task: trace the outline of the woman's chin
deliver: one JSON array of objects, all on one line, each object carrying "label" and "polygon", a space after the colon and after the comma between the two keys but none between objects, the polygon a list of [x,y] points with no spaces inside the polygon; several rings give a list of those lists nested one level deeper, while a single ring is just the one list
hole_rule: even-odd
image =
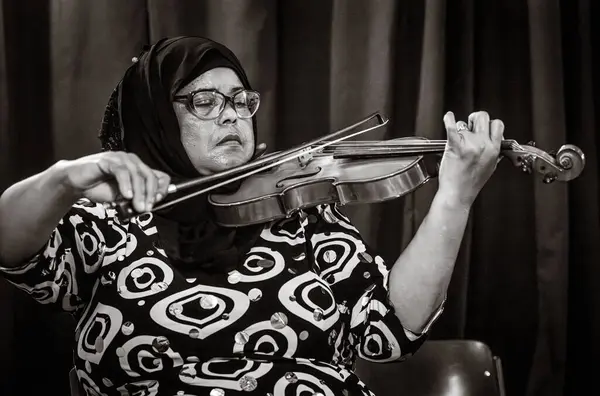
[{"label": "woman's chin", "polygon": [[249,162],[252,156],[252,152],[241,145],[231,145],[229,146],[219,146],[209,152],[207,156],[205,156],[203,161],[199,161],[195,162],[195,165],[200,174],[207,175],[218,173],[243,165]]},{"label": "woman's chin", "polygon": [[248,163],[251,157],[241,151],[237,151],[239,152],[231,153],[226,156],[220,158],[214,165],[213,170],[216,172],[220,172],[240,166]]}]

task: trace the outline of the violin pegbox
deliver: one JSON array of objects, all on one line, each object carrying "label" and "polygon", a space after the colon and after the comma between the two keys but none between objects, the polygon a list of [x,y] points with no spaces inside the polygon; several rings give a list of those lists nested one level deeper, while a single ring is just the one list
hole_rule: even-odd
[{"label": "violin pegbox", "polygon": [[510,159],[516,167],[529,174],[534,173],[541,175],[542,180],[545,184],[549,184],[555,181],[567,182],[576,178],[580,175],[585,166],[585,157],[583,152],[575,145],[567,144],[562,146],[553,154],[544,151],[536,147],[534,142],[530,142],[526,145],[522,145],[513,140],[504,141],[509,143],[510,148],[502,150],[502,155]]}]

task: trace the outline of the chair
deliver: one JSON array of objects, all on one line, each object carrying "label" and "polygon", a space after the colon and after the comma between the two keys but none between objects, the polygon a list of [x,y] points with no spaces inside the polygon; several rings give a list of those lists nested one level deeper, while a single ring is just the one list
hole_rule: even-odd
[{"label": "chair", "polygon": [[480,341],[470,340],[427,340],[413,356],[402,362],[386,363],[374,363],[361,359],[357,360],[356,371],[360,378],[377,396],[400,395],[425,396],[505,396],[501,359],[493,354],[489,347]]}]

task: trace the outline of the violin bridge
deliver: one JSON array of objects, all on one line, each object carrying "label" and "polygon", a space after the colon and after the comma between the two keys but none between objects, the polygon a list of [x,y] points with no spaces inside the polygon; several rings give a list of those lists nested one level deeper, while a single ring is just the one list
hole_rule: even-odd
[{"label": "violin bridge", "polygon": [[313,159],[313,155],[311,151],[305,150],[306,152],[300,155],[297,159],[301,168],[303,168],[307,166],[312,160]]}]

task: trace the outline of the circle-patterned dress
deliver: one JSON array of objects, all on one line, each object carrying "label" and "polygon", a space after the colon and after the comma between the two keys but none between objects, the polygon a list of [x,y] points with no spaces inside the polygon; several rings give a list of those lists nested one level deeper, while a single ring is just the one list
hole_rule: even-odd
[{"label": "circle-patterned dress", "polygon": [[30,260],[15,268],[0,268],[3,277],[39,302],[72,313],[78,321],[73,347],[75,368],[81,385],[88,395],[176,396],[181,395],[222,396],[249,393],[263,395],[372,395],[352,370],[357,357],[381,363],[404,359],[414,353],[424,342],[428,331],[417,335],[402,327],[388,298],[388,265],[364,242],[355,226],[333,205],[324,205],[300,212],[290,218],[266,224],[257,241],[236,269],[226,274],[199,275],[195,278],[187,278],[171,265],[160,245],[155,220],[151,214],[141,215],[126,223],[119,222],[115,212],[86,200],[80,200],[62,219],[43,248]]}]

